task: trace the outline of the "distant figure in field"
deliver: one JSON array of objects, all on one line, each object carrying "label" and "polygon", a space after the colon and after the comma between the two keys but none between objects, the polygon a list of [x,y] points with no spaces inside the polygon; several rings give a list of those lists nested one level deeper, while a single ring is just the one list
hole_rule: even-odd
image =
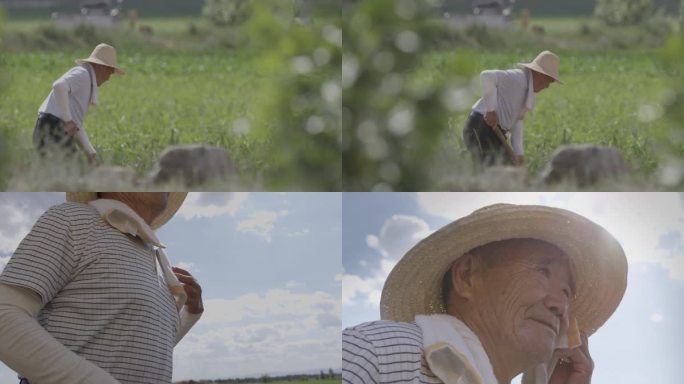
[{"label": "distant figure in field", "polygon": [[90,105],[96,105],[98,101],[97,88],[106,82],[113,73],[124,75],[123,71],[117,64],[117,57],[115,48],[106,44],[98,44],[88,58],[74,61],[80,66],[73,67],[53,83],[51,92],[40,106],[34,130],[33,139],[34,145],[43,157],[48,151],[57,151],[66,156],[74,156],[77,151],[75,143],[87,154],[89,163],[97,164],[97,154],[90,142],[83,125],[84,117]]},{"label": "distant figure in field", "polygon": [[486,70],[481,73],[482,96],[474,105],[464,128],[463,134],[465,145],[477,163],[487,166],[502,162],[505,156],[505,146],[494,131],[498,129],[502,134],[504,138],[510,137],[515,157],[511,159],[514,165],[523,165],[523,126],[522,122],[526,113],[535,107],[535,94],[549,87],[552,82],[564,83],[559,78],[560,57],[549,51],[541,52],[531,63],[519,63],[520,69],[500,70]]}]

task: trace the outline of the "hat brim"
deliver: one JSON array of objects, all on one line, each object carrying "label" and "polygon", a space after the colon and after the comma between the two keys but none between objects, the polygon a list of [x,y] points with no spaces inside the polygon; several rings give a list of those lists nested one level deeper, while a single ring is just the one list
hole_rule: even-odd
[{"label": "hat brim", "polygon": [[[162,226],[172,218],[178,210],[187,196],[187,192],[170,192],[170,193],[166,209],[158,216],[154,219],[150,225],[151,228],[156,230]],[[97,192],[66,192],[66,200],[72,202],[89,203],[89,202],[97,199]]]},{"label": "hat brim", "polygon": [[79,59],[75,60],[76,64],[80,65],[86,62],[90,63],[97,64],[112,68],[114,69],[115,74],[124,75],[125,73],[120,67],[111,65],[104,62],[96,58],[87,58],[85,59]]},{"label": "hat brim", "polygon": [[543,206],[523,206],[504,204],[497,204],[479,210],[442,228],[417,244],[396,265],[385,282],[381,299],[381,319],[409,322],[414,320],[415,315],[446,312],[441,293],[443,277],[454,261],[473,248],[496,241],[519,238],[530,238],[545,241],[557,246],[568,256],[570,266],[576,285],[576,298],[571,302],[569,311],[577,320],[579,329],[590,335],[603,325],[616,309],[625,293],[627,278],[627,262],[623,249],[614,237],[603,228],[582,216],[566,210]]},{"label": "hat brim", "polygon": [[539,66],[534,63],[518,63],[518,66],[524,67],[551,77],[554,81],[564,85],[565,83],[557,76],[548,73]]}]

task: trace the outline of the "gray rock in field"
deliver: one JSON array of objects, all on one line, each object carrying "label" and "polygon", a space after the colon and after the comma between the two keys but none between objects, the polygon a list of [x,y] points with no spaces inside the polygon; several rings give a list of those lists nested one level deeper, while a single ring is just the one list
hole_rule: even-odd
[{"label": "gray rock in field", "polygon": [[163,151],[150,177],[154,184],[173,182],[180,182],[186,186],[194,186],[207,183],[213,183],[222,181],[228,178],[235,170],[234,165],[228,154],[224,149],[216,147],[201,145],[186,145],[182,146],[173,146],[168,148]]},{"label": "gray rock in field", "polygon": [[580,187],[588,186],[625,175],[627,171],[627,166],[623,156],[617,149],[591,144],[576,144],[559,147],[553,154],[542,174],[542,179],[545,183],[550,184],[566,181],[573,181]]}]

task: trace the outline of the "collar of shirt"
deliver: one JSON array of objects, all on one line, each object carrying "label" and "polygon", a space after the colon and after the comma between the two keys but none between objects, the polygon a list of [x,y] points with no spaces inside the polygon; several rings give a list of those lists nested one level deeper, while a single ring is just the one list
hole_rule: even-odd
[{"label": "collar of shirt", "polygon": [[88,72],[90,76],[91,80],[90,104],[93,105],[97,105],[98,103],[97,85],[94,68],[93,67],[90,63],[84,62],[82,65]]},{"label": "collar of shirt", "polygon": [[103,219],[116,229],[123,233],[138,237],[148,245],[157,247],[155,254],[165,281],[171,293],[175,298],[177,310],[180,311],[187,299],[187,295],[181,283],[173,272],[170,262],[164,250],[165,246],[159,241],[156,235],[149,225],[132,209],[122,202],[116,200],[106,199],[96,199],[88,204],[97,209]]},{"label": "collar of shirt", "polygon": [[132,209],[124,203],[117,200],[107,199],[98,199],[88,203],[96,208],[104,220],[123,233],[138,237],[148,244],[161,248],[166,248],[158,239],[156,235],[149,225]]},{"label": "collar of shirt", "polygon": [[534,109],[536,100],[534,91],[532,70],[525,68],[524,70],[528,80],[527,94],[525,100],[525,108],[523,108],[521,115],[521,120],[523,119],[527,111]]},{"label": "collar of shirt", "polygon": [[435,314],[433,315],[416,315],[415,321],[422,331],[423,337],[423,348],[426,361],[432,372],[446,384],[472,383],[474,384],[497,383],[490,361],[478,337],[461,321],[455,317],[444,314]]}]

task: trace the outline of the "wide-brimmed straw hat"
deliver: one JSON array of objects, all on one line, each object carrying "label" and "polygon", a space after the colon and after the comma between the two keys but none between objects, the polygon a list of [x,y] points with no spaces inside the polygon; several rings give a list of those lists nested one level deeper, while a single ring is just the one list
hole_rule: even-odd
[{"label": "wide-brimmed straw hat", "polygon": [[576,298],[570,302],[569,313],[576,318],[579,330],[591,335],[613,314],[624,295],[627,279],[627,262],[623,249],[616,239],[602,227],[582,216],[566,210],[544,206],[526,205],[496,204],[478,210],[467,216],[448,224],[420,242],[410,250],[405,255],[392,270],[384,285],[381,300],[381,319],[410,322],[419,314],[446,313],[442,295],[442,280],[454,261],[472,249],[490,243],[507,239],[526,238],[538,239],[555,245],[568,256],[571,272],[576,282]]},{"label": "wide-brimmed straw hat", "polygon": [[557,82],[561,84],[565,83],[560,79],[559,74],[560,59],[557,55],[550,51],[542,51],[531,63],[518,63],[518,65],[525,67],[538,72],[542,73],[551,77]]},{"label": "wide-brimmed straw hat", "polygon": [[117,61],[117,56],[115,48],[107,44],[101,43],[96,46],[89,57],[84,59],[78,59],[74,61],[79,65],[85,62],[98,64],[113,68],[116,74],[124,75],[124,71],[118,66]]},{"label": "wide-brimmed straw hat", "polygon": [[[187,195],[187,192],[171,192],[168,199],[167,207],[161,214],[154,219],[150,225],[151,228],[156,230],[172,218],[180,207]],[[97,192],[66,192],[66,201],[86,203],[97,199]]]}]

